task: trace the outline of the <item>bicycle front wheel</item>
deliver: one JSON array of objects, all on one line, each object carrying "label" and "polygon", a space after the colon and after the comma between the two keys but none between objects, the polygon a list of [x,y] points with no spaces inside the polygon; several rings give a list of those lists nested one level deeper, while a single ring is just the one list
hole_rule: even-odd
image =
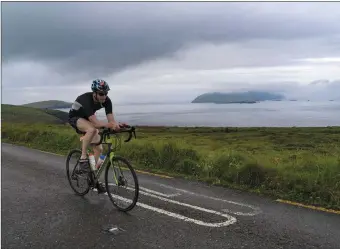
[{"label": "bicycle front wheel", "polygon": [[137,202],[139,193],[139,185],[137,176],[134,170],[129,161],[124,158],[119,156],[115,156],[112,161],[112,165],[110,161],[106,167],[105,176],[105,182],[107,193],[112,203],[116,207],[120,210],[125,212],[133,209]]},{"label": "bicycle front wheel", "polygon": [[84,173],[81,174],[77,173],[79,166],[79,160],[81,156],[81,150],[77,149],[72,149],[68,154],[66,160],[66,170],[68,181],[71,187],[76,194],[80,196],[84,196],[85,195],[89,192],[90,188],[88,177],[88,174],[84,174]]}]

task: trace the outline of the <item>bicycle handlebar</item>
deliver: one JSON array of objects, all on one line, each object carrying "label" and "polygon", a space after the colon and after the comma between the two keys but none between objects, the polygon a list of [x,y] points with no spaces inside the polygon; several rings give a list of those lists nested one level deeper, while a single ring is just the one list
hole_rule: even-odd
[{"label": "bicycle handlebar", "polygon": [[[100,140],[98,143],[91,143],[96,146],[101,144],[102,143],[105,136],[110,134],[114,134],[127,132],[129,133],[129,137],[125,140],[124,141],[124,142],[128,142],[132,139],[132,133],[136,139],[135,127],[133,126],[126,125],[122,126],[119,127],[121,127],[119,131],[116,131],[105,127],[101,127],[102,131],[99,132]],[[123,129],[126,128],[128,129]]]}]

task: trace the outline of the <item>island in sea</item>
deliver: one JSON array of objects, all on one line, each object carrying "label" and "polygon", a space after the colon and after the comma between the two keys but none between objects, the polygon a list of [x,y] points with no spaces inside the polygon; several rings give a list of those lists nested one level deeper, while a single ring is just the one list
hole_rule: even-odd
[{"label": "island in sea", "polygon": [[200,95],[194,99],[191,103],[211,103],[220,104],[241,103],[256,103],[262,101],[280,101],[286,99],[284,98],[286,97],[281,94],[274,93],[261,91],[249,91],[245,92],[239,92],[223,93],[219,92],[207,93]]}]

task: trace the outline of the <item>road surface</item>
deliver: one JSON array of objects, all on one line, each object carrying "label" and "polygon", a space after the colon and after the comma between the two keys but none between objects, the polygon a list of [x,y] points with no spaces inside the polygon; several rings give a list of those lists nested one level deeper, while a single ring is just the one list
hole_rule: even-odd
[{"label": "road surface", "polygon": [[[35,150],[2,143],[1,172],[1,208],[2,212],[1,225],[1,248],[115,248],[210,248],[262,248],[287,248],[291,249],[314,248],[340,248],[340,215],[279,203],[271,199],[218,187],[211,187],[204,184],[180,179],[162,177],[138,173],[141,188],[141,192],[138,206],[127,214],[120,212],[114,208],[106,195],[91,191],[83,198],[75,195],[69,185],[65,173],[65,158]],[[107,228],[115,228],[113,233],[108,232]]]}]

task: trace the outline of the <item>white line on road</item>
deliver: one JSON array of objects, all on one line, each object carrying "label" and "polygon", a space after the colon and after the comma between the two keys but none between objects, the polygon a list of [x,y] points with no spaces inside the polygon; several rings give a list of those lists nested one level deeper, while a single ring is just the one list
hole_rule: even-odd
[{"label": "white line on road", "polygon": [[[245,207],[255,210],[252,212],[247,212],[232,211],[228,209],[222,209],[222,211],[226,213],[230,213],[241,216],[253,216],[258,214],[261,213],[261,209],[257,207],[247,204],[231,201],[214,197],[199,194],[182,189],[177,188],[164,184],[155,183],[156,185],[170,189],[197,196],[214,200],[228,203]],[[139,188],[142,189],[148,192],[156,194],[167,197],[171,197],[181,195],[178,193],[171,195],[167,195],[154,190],[149,189],[142,187]],[[140,193],[144,194],[148,194],[144,192],[140,190]],[[133,189],[128,187],[127,189],[131,190],[135,190]],[[153,196],[156,197],[157,199],[157,196]]]},{"label": "white line on road", "polygon": [[179,219],[185,221],[193,223],[204,226],[211,227],[221,227],[230,225],[236,222],[237,221],[235,217],[230,216],[226,217],[225,214],[213,211],[217,213],[214,213],[227,218],[227,220],[223,222],[215,223],[204,222],[200,220],[193,219],[179,214],[171,212],[158,208],[150,206],[149,205],[138,202],[137,205],[138,206],[157,212],[163,214],[167,215],[171,217]]},{"label": "white line on road", "polygon": [[160,196],[168,197],[172,197],[181,195],[180,193],[170,194],[164,194],[154,190],[149,189],[142,187],[138,187],[141,189],[147,192],[159,195]]},{"label": "white line on road", "polygon": [[228,203],[245,207],[247,207],[254,210],[253,212],[243,213],[245,212],[234,212],[228,209],[223,209],[222,211],[230,213],[237,215],[244,216],[253,216],[258,214],[261,213],[261,209],[257,207],[247,204],[231,201],[214,197],[199,194],[182,189],[176,188],[165,184],[161,184],[155,183],[158,185],[166,188],[171,189],[185,193],[198,196],[201,197],[208,198],[214,200]]},{"label": "white line on road", "polygon": [[[157,196],[143,191],[140,191],[140,193],[160,199],[165,201],[195,209],[209,213],[210,213],[221,216],[225,218],[227,218],[227,220],[223,222],[215,222],[217,223],[204,222],[200,220],[194,219],[175,213],[158,208],[139,202],[138,201],[136,205],[141,207],[147,209],[163,214],[167,215],[171,217],[179,219],[184,221],[193,223],[204,226],[211,227],[220,227],[227,226],[233,224],[237,221],[236,218],[227,214],[212,210],[207,209],[176,201]],[[122,197],[112,194],[112,196],[121,200],[125,201],[130,202],[130,200],[123,197]]]},{"label": "white line on road", "polygon": [[[139,187],[139,189],[141,189],[147,192],[155,194],[160,196],[167,197],[172,197],[181,195],[180,193],[170,194],[166,194],[153,190],[143,187]],[[130,190],[135,191],[135,189],[130,187],[126,187],[126,189]],[[113,186],[117,186],[117,185],[112,183],[108,183],[108,185]]]}]

